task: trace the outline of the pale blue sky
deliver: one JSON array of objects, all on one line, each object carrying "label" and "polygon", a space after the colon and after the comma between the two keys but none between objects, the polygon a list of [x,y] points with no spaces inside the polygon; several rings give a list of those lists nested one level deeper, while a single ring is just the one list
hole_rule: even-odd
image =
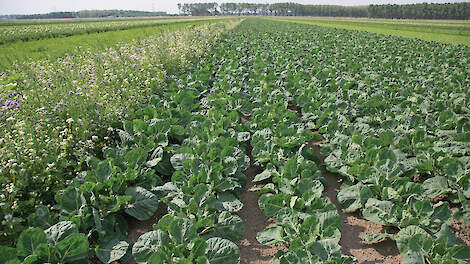
[{"label": "pale blue sky", "polygon": [[420,0],[416,1],[412,0],[350,0],[300,0],[296,1],[280,0],[243,0],[235,1],[199,0],[173,1],[151,0],[0,0],[0,15],[9,14],[22,14],[45,13],[55,11],[75,11],[89,9],[115,9],[136,10],[151,11],[153,6],[156,11],[165,11],[171,13],[177,13],[177,3],[206,2],[219,2],[217,3],[230,2],[261,3],[294,2],[304,4],[327,4],[350,5],[386,4],[393,3],[400,4],[430,2],[438,3],[453,2],[469,2],[470,0],[457,1],[453,0],[440,0],[430,1]]}]

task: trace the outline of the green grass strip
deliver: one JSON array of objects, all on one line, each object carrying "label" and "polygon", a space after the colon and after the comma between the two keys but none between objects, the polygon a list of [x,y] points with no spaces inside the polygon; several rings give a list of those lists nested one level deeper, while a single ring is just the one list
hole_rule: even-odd
[{"label": "green grass strip", "polygon": [[174,30],[188,25],[189,24],[198,25],[215,21],[213,20],[181,21],[168,23],[164,23],[156,25],[116,31],[78,35],[67,37],[44,39],[32,41],[8,43],[0,46],[0,71],[4,71],[11,68],[14,63],[22,63],[31,60],[50,59],[54,60],[78,49],[83,50],[89,49],[102,50],[117,43],[148,38],[148,36],[170,30]]}]

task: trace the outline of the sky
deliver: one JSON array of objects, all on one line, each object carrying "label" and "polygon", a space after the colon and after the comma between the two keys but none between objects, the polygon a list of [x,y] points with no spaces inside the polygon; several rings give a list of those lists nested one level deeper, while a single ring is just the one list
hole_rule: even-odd
[{"label": "sky", "polygon": [[302,4],[325,4],[350,5],[387,4],[403,4],[429,2],[437,3],[456,2],[470,2],[470,0],[436,0],[432,1],[420,0],[417,1],[413,0],[346,0],[301,0],[294,1],[284,0],[234,0],[230,1],[210,0],[162,1],[164,0],[0,0],[0,15],[11,14],[27,14],[46,13],[56,11],[74,11],[96,9],[120,9],[124,10],[161,11],[165,11],[169,13],[178,13],[177,3],[212,2],[216,2],[220,3],[227,2],[261,3],[294,2]]}]

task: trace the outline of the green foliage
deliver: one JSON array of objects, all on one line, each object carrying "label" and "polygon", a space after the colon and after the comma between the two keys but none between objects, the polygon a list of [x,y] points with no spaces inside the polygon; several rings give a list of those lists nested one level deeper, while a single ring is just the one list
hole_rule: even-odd
[{"label": "green foliage", "polygon": [[135,28],[151,27],[163,25],[173,21],[165,19],[139,19],[117,20],[111,20],[84,21],[74,20],[67,20],[60,23],[52,23],[54,22],[46,23],[37,22],[35,23],[14,23],[11,25],[3,26],[4,23],[0,24],[0,35],[1,37],[0,44],[12,43],[21,44],[18,42],[25,41],[23,42],[51,38],[69,37],[75,35],[89,34],[96,33],[101,33],[111,31],[127,30]]},{"label": "green foliage", "polygon": [[362,17],[368,17],[367,6],[354,6],[354,7],[334,5],[305,5],[294,3],[289,3],[284,3],[265,4],[249,3],[223,3],[219,5],[216,3],[191,3],[179,4],[178,7],[181,13],[188,15],[197,16],[205,15],[206,16],[211,15],[211,16],[220,14],[225,15],[242,15],[246,16],[253,15],[276,16],[315,16]]},{"label": "green foliage", "polygon": [[470,46],[470,28],[467,23],[457,22],[420,20],[416,21],[412,20],[396,20],[370,19],[359,19],[337,18],[333,19],[323,18],[278,18],[278,20],[309,24],[328,27],[365,31],[375,33],[410,38],[415,38],[430,41],[452,44],[458,44]]},{"label": "green foliage", "polygon": [[373,243],[378,242],[377,238],[381,238],[385,236],[395,240],[400,251],[404,258],[402,263],[424,263],[428,262],[435,263],[439,263],[443,262],[450,263],[467,263],[470,259],[470,248],[466,246],[461,245],[447,225],[442,225],[441,229],[435,236],[431,236],[424,230],[416,226],[408,226],[395,235],[379,234],[372,234],[368,236],[367,241]]},{"label": "green foliage", "polygon": [[[55,61],[39,61],[27,63],[0,75],[0,99],[2,106],[0,118],[1,136],[0,147],[1,155],[0,184],[6,191],[0,198],[0,213],[5,219],[0,227],[2,244],[13,246],[22,230],[29,226],[46,229],[59,219],[75,222],[80,231],[84,232],[95,224],[97,218],[106,218],[111,214],[123,211],[139,219],[147,219],[153,215],[157,207],[158,197],[141,188],[153,188],[163,180],[156,173],[169,178],[174,171],[169,160],[174,153],[168,142],[176,137],[183,137],[181,124],[177,124],[179,116],[175,116],[174,122],[155,122],[161,109],[156,110],[149,106],[152,96],[164,90],[167,77],[189,67],[192,60],[202,55],[205,50],[213,45],[222,32],[235,25],[236,21],[223,20],[216,22],[200,21],[180,24],[172,23],[161,27],[141,41],[135,40],[112,46],[102,53],[97,50],[77,51]],[[49,208],[56,203],[53,213],[40,206],[35,215],[30,215],[41,203]],[[120,127],[120,120],[135,119],[131,127],[127,122]],[[241,185],[232,182],[225,190],[232,190]],[[110,148],[120,142],[120,148]],[[92,156],[105,157],[101,161]],[[154,121],[148,121],[149,114]],[[104,228],[95,232],[104,232]]]},{"label": "green foliage", "polygon": [[14,17],[17,19],[45,19],[68,18],[88,18],[111,17],[138,17],[147,16],[145,17],[154,16],[159,16],[166,15],[166,12],[149,12],[145,11],[123,10],[83,10],[75,12],[53,12],[45,14],[22,15]]},{"label": "green foliage", "polygon": [[[468,169],[467,146],[461,135],[469,129],[466,116],[467,86],[469,80],[464,60],[448,56],[439,63],[428,60],[436,54],[468,54],[467,48],[378,35],[363,32],[323,28],[297,24],[286,24],[272,21],[248,20],[220,46],[223,64],[216,73],[218,79],[213,86],[225,90],[217,95],[232,103],[240,114],[247,116],[244,126],[251,134],[253,162],[264,170],[254,178],[260,186],[254,190],[263,193],[259,200],[259,205],[266,215],[276,220],[276,225],[259,233],[257,237],[262,244],[283,243],[289,252],[278,252],[275,263],[290,263],[351,262],[349,258],[342,256],[338,243],[341,232],[341,221],[334,206],[321,197],[324,182],[305,143],[313,139],[312,128],[322,133],[322,151],[327,157],[325,161],[327,169],[341,174],[345,180],[337,198],[347,211],[360,211],[365,219],[404,230],[414,227],[421,229],[429,236],[438,236],[441,229],[450,223],[453,214],[448,203],[455,202],[466,205],[469,198],[466,194]],[[412,248],[399,246],[401,252],[413,261],[439,262],[443,255],[457,262],[465,260],[465,250],[459,255],[461,245],[451,250],[421,234],[407,242]],[[384,239],[407,239],[404,234],[398,237],[387,234],[370,234],[364,238],[374,244]],[[463,98],[451,97],[456,106],[440,97],[441,93],[458,93]],[[405,64],[416,72],[413,76],[402,71]],[[429,71],[420,71],[421,65],[432,63]],[[448,61],[453,61],[453,73],[448,73]],[[242,66],[246,57],[250,58],[248,67]],[[426,55],[419,58],[413,55],[424,51]],[[363,61],[361,68],[355,65],[354,61]],[[458,82],[446,82],[452,75]],[[460,216],[468,215],[464,205]],[[240,81],[234,76],[248,76]],[[364,74],[364,65],[371,71]],[[228,64],[230,71],[223,68]],[[304,56],[308,50],[311,56]]]},{"label": "green foliage", "polygon": [[[56,25],[50,30],[48,25],[38,24],[29,25],[22,32],[21,27],[15,27],[17,32],[12,35],[20,35],[15,38],[27,38],[22,41],[10,42],[0,45],[0,52],[4,54],[0,59],[0,68],[3,71],[17,68],[20,73],[31,61],[44,60],[49,60],[53,61],[66,56],[71,53],[82,53],[91,50],[95,51],[102,50],[124,43],[134,41],[143,41],[149,37],[184,28],[189,25],[200,25],[210,23],[207,19],[175,19],[173,20],[163,20],[151,21],[132,23],[129,25],[124,24],[119,27],[112,28],[117,22],[112,23],[104,21],[95,21],[89,32],[85,34],[83,28],[87,29],[87,23],[82,23],[67,25]],[[59,31],[55,34],[63,34],[63,36],[52,36],[45,34],[51,30]],[[35,27],[39,27],[38,31],[46,33],[35,36],[32,31]],[[110,27],[110,30],[104,30],[103,27]],[[100,30],[93,31],[94,27]],[[0,25],[0,33],[2,28]],[[28,27],[33,28],[28,30]]]},{"label": "green foliage", "polygon": [[[466,56],[456,59],[452,55],[469,53],[465,48],[382,36],[356,31],[339,30],[265,20],[248,19],[219,41],[210,53],[161,91],[155,91],[147,106],[139,108],[132,119],[124,121],[117,132],[120,141],[116,146],[104,148],[102,158],[88,157],[86,170],[67,182],[67,187],[56,193],[52,213],[41,206],[30,220],[37,226],[24,231],[17,244],[18,260],[13,256],[12,262],[72,262],[93,251],[102,262],[125,261],[133,256],[138,263],[240,263],[240,253],[235,243],[243,235],[243,221],[235,214],[244,207],[237,197],[246,187],[247,180],[243,172],[253,164],[263,168],[256,178],[257,191],[263,193],[258,202],[263,212],[276,221],[274,225],[258,233],[257,238],[263,244],[282,243],[288,250],[276,253],[273,263],[352,263],[354,259],[342,255],[340,244],[342,223],[336,207],[322,196],[326,184],[309,144],[320,137],[311,130],[321,133],[326,169],[337,172],[345,178],[337,199],[346,210],[360,212],[365,219],[400,229],[397,234],[369,234],[363,238],[370,243],[393,238],[407,263],[469,262],[468,247],[460,245],[448,228],[454,213],[449,208],[450,203],[463,205],[454,217],[467,220],[469,211],[468,143],[458,135],[470,131],[468,112],[468,76]],[[135,244],[127,240],[127,224],[122,215],[126,213],[140,220],[151,218],[159,203],[166,203],[168,211],[149,232],[141,236]],[[249,158],[246,145],[248,139],[253,147]],[[91,251],[87,238],[93,239]]]},{"label": "green foliage", "polygon": [[11,254],[7,254],[5,260],[9,260],[8,263],[12,262],[19,261],[16,257],[22,259],[22,263],[58,263],[71,262],[79,260],[84,260],[88,255],[89,244],[88,239],[85,235],[79,233],[76,225],[71,222],[64,221],[56,224],[45,230],[38,228],[31,228],[22,232],[18,240],[16,250],[16,255],[14,249],[8,249],[7,253],[13,253]]},{"label": "green foliage", "polygon": [[448,3],[444,4],[434,3],[409,4],[405,5],[370,5],[368,9],[369,17],[380,18],[393,18],[402,19],[406,18],[411,19],[453,19],[468,20],[470,17],[470,3]]}]

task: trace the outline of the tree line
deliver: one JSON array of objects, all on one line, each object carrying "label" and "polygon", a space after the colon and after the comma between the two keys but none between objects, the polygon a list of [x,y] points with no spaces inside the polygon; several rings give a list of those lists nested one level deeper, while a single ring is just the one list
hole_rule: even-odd
[{"label": "tree line", "polygon": [[369,17],[378,18],[385,18],[402,19],[406,18],[417,19],[460,19],[465,20],[470,19],[470,3],[455,3],[435,4],[421,3],[423,4],[389,5],[371,5],[368,7]]},{"label": "tree line", "polygon": [[245,16],[249,15],[268,16],[319,16],[342,17],[360,17],[383,18],[424,19],[470,19],[470,3],[428,4],[430,3],[398,5],[396,4],[359,6],[318,5],[305,5],[294,3],[259,4],[247,3],[225,3],[219,4],[215,3],[192,3],[178,4],[178,8],[181,14],[185,15],[200,16],[229,15],[241,15]]},{"label": "tree line", "polygon": [[21,15],[12,15],[10,18],[12,17],[16,19],[43,19],[66,18],[93,18],[116,17],[130,17],[153,16],[163,16],[168,14],[165,12],[151,12],[143,11],[121,10],[81,10],[83,11],[71,12],[54,12],[43,14]]},{"label": "tree line", "polygon": [[294,3],[257,4],[249,3],[224,3],[220,4],[214,3],[188,3],[184,4],[178,4],[178,7],[181,13],[185,15],[200,16],[223,15],[239,15],[280,16],[332,16],[355,17],[367,17],[368,13],[367,6],[358,6],[350,7],[334,5],[305,5]]},{"label": "tree line", "polygon": [[[459,19],[466,20],[470,19],[470,2],[440,4],[434,3],[410,4],[402,5],[392,4],[380,5],[358,6],[320,5],[305,5],[294,3],[259,4],[247,3],[225,3],[219,4],[215,3],[192,3],[178,4],[178,8],[181,14],[195,16],[212,16],[216,15],[247,16],[251,15],[266,16],[317,16],[340,17],[360,17],[381,18],[404,19]],[[2,16],[3,18],[14,19],[42,19],[65,18],[87,18],[120,17],[159,16],[167,15],[167,12],[155,12],[124,10],[84,10],[76,12],[54,12],[45,14],[23,15],[16,15]]]}]

